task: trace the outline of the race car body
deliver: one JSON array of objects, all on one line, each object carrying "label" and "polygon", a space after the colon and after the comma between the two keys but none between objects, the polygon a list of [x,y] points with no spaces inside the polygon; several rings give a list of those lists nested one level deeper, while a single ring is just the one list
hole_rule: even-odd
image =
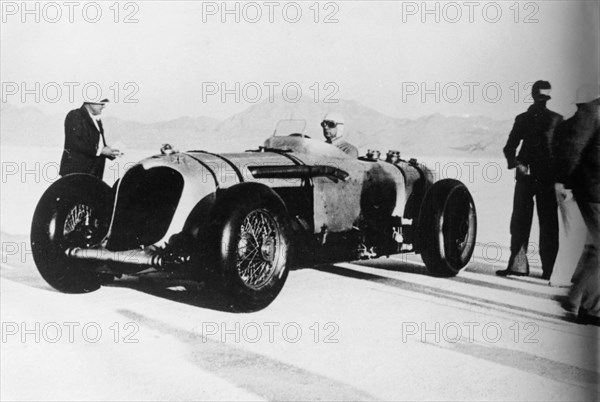
[{"label": "race car body", "polygon": [[384,161],[374,151],[356,160],[330,144],[298,134],[286,136],[272,135],[258,150],[220,154],[197,150],[178,152],[169,147],[131,167],[112,188],[92,176],[81,174],[68,175],[55,182],[42,197],[35,212],[31,237],[33,254],[40,273],[56,289],[66,292],[85,292],[98,289],[105,279],[124,274],[160,277],[184,277],[211,283],[230,299],[232,305],[249,308],[263,308],[275,298],[285,282],[290,268],[296,265],[373,258],[404,252],[420,252],[428,269],[436,275],[456,275],[468,262],[472,254],[476,235],[476,211],[471,195],[463,183],[448,179],[435,182],[431,172],[415,160],[402,160],[398,152],[390,151]]}]

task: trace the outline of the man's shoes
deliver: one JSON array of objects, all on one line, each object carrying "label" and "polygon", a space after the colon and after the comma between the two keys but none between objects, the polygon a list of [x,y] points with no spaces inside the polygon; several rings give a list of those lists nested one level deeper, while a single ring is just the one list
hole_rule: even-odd
[{"label": "man's shoes", "polygon": [[528,276],[528,273],[525,273],[513,271],[509,269],[504,269],[506,270],[500,270],[496,271],[496,275],[499,276],[503,277],[510,276]]}]

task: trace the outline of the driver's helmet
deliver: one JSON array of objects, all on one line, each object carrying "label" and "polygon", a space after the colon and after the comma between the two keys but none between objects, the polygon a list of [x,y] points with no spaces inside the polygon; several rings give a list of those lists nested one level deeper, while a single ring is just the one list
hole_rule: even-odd
[{"label": "driver's helmet", "polygon": [[344,117],[341,113],[337,112],[330,112],[325,115],[321,124],[323,128],[327,125],[331,124],[330,127],[337,127],[337,134],[336,138],[341,138],[344,134]]}]

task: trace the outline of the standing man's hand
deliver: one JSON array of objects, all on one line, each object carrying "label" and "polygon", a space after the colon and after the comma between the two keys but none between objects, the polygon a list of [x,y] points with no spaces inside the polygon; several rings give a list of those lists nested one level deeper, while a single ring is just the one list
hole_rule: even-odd
[{"label": "standing man's hand", "polygon": [[572,197],[572,190],[568,189],[565,188],[563,183],[555,183],[554,187],[555,189],[556,196],[557,202],[561,203],[568,199]]},{"label": "standing man's hand", "polygon": [[515,167],[518,176],[525,176],[529,175],[529,171],[528,167],[519,162],[518,161]]},{"label": "standing man's hand", "polygon": [[117,157],[121,156],[121,152],[117,149],[109,146],[104,146],[102,149],[101,154],[111,160],[113,160]]}]

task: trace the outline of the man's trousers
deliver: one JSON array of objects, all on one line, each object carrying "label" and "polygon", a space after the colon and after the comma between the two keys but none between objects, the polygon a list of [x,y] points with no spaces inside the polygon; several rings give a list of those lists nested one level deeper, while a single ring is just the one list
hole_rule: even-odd
[{"label": "man's trousers", "polygon": [[539,250],[544,276],[550,278],[558,250],[558,217],[556,197],[553,183],[541,183],[530,176],[517,177],[514,194],[512,218],[510,223],[511,243],[511,254],[507,268],[512,271],[525,274],[529,274],[529,264],[527,256],[531,226],[533,217],[534,199],[536,204],[540,230]]}]

